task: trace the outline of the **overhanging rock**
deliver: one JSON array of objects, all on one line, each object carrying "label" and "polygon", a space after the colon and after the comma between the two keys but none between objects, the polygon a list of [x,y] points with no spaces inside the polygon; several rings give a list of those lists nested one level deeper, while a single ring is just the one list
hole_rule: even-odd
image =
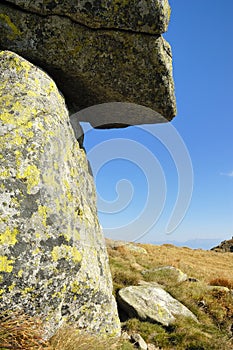
[{"label": "overhanging rock", "polygon": [[[170,46],[160,34],[167,29],[170,15],[170,8],[167,1],[163,0],[149,1],[113,1],[108,0],[96,1],[68,1],[60,2],[28,1],[16,0],[14,1],[2,1],[0,5],[0,49],[9,49],[21,55],[42,68],[51,75],[65,97],[69,110],[72,114],[94,105],[112,102],[123,102],[141,105],[156,112],[153,118],[145,112],[135,118],[133,112],[130,117],[125,113],[114,125],[130,125],[160,122],[170,120],[176,115],[176,106],[172,73],[172,58]],[[97,126],[113,126],[111,121],[102,120],[96,112],[86,120]]]}]

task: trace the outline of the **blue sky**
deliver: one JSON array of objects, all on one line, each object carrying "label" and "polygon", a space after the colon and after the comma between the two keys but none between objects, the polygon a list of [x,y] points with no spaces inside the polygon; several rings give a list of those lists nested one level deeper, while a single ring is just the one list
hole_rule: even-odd
[{"label": "blue sky", "polygon": [[[99,218],[106,235],[116,239],[139,240],[145,242],[171,240],[184,241],[197,238],[208,238],[227,239],[233,236],[233,68],[233,24],[232,20],[233,10],[233,0],[170,0],[172,11],[171,20],[168,31],[164,36],[172,46],[174,75],[178,112],[176,118],[169,124],[152,126],[146,130],[134,127],[118,130],[91,130],[86,134],[85,147],[94,171],[99,170],[95,179],[99,198],[98,202]],[[183,142],[190,156],[193,172],[193,189],[190,205],[181,223],[173,232],[167,233],[167,226],[179,192],[179,172],[176,157],[154,134],[162,135],[171,133],[177,138],[176,142]],[[184,166],[187,171],[187,178],[191,178],[187,153]],[[189,193],[192,180],[185,185]],[[184,176],[182,182],[186,181]]]}]

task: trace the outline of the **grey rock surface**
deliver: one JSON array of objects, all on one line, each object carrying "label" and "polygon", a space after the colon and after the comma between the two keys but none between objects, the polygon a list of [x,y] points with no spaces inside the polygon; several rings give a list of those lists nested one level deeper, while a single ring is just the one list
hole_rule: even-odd
[{"label": "grey rock surface", "polygon": [[96,209],[96,197],[93,179],[89,174],[85,152],[79,148],[69,121],[69,116],[64,101],[55,84],[44,72],[14,53],[3,50],[0,54],[0,128],[1,134],[0,155],[0,287],[1,309],[23,309],[27,314],[40,316],[45,323],[45,337],[50,337],[64,322],[70,322],[82,329],[100,334],[119,335],[120,327],[115,301],[112,295],[112,284],[105,244],[98,220]]},{"label": "grey rock surface", "polygon": [[171,11],[168,0],[92,0],[83,0],[79,1],[73,0],[65,0],[61,1],[53,0],[48,1],[40,0],[8,0],[8,1],[25,9],[26,10],[45,15],[50,15],[55,14],[61,16],[66,16],[75,22],[80,23],[91,28],[113,28],[131,31],[146,32],[144,33],[159,34],[164,33],[167,29],[170,18],[170,13]]},{"label": "grey rock surface", "polygon": [[165,326],[172,324],[175,320],[177,316],[189,317],[196,321],[198,320],[190,310],[164,290],[164,289],[153,283],[148,283],[144,282],[142,285],[136,286],[131,286],[124,288],[119,291],[118,298],[118,304],[121,309],[130,317],[135,317],[140,319],[140,320],[160,323]]},{"label": "grey rock surface", "polygon": [[[172,72],[172,57],[170,45],[163,38],[160,34],[152,34],[137,32],[130,30],[122,30],[116,27],[94,29],[89,27],[89,23],[75,20],[72,17],[77,15],[78,8],[82,7],[87,16],[91,15],[94,5],[96,13],[101,13],[100,8],[117,8],[127,14],[137,16],[127,10],[128,1],[104,1],[90,3],[87,11],[87,1],[72,2],[65,1],[66,6],[61,5],[59,1],[44,2],[40,1],[20,1],[14,1],[18,6],[13,5],[7,1],[0,1],[0,49],[14,51],[43,69],[51,76],[64,96],[71,115],[82,110],[82,113],[77,115],[78,121],[87,121],[96,127],[108,127],[163,122],[170,120],[176,115],[176,105]],[[146,11],[147,6],[151,7],[148,13],[161,17],[161,8],[169,8],[166,0],[154,1],[146,1],[134,2],[133,8],[139,7]],[[122,107],[118,105],[99,109],[89,110],[90,107],[111,102],[111,103],[123,102],[127,104]],[[144,24],[150,23],[148,18],[144,16]],[[164,11],[164,16],[168,19],[168,11]],[[127,19],[126,23],[134,23]],[[136,106],[142,105],[143,109]]]}]

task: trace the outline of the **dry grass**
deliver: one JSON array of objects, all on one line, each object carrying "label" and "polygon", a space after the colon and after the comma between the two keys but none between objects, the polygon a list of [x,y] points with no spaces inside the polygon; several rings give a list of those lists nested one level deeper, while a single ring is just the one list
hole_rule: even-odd
[{"label": "dry grass", "polygon": [[66,327],[61,328],[51,339],[50,344],[52,350],[88,350],[92,349],[105,350],[107,349],[112,350],[116,350],[118,345],[114,339],[106,339],[99,337],[86,334],[81,334],[76,330],[72,327]]},{"label": "dry grass", "polygon": [[[233,253],[217,253],[213,251],[195,250],[185,247],[181,248],[170,245],[156,246],[139,244],[146,250],[148,254],[141,254],[131,250],[124,246],[118,247],[114,249],[108,247],[110,263],[115,291],[115,295],[120,288],[133,284],[136,285],[138,280],[153,281],[160,283],[175,298],[180,301],[185,305],[196,315],[201,324],[192,323],[188,324],[184,319],[177,320],[176,324],[168,329],[161,326],[135,320],[129,320],[123,325],[129,332],[133,330],[137,331],[150,342],[165,349],[189,349],[208,350],[216,349],[229,350],[233,349],[233,299],[232,294],[223,289],[211,288],[210,284],[225,286],[232,290],[233,282]],[[196,282],[189,281],[183,282],[178,282],[174,272],[166,270],[153,271],[153,267],[172,266],[178,268],[189,276],[195,278]],[[147,274],[144,270],[150,270]]]},{"label": "dry grass", "polygon": [[232,278],[231,280],[227,278],[215,278],[211,280],[210,279],[209,284],[212,286],[221,286],[226,287],[230,289],[233,289],[233,282]]},{"label": "dry grass", "polygon": [[134,348],[128,342],[118,338],[104,338],[97,336],[87,334],[83,334],[72,326],[66,326],[58,330],[58,332],[47,342],[42,339],[43,329],[42,322],[35,318],[30,317],[20,312],[13,312],[9,311],[0,314],[0,350],[9,350],[7,349],[16,350],[131,350]]},{"label": "dry grass", "polygon": [[33,318],[24,314],[20,312],[15,312],[9,311],[0,314],[0,349],[29,350],[41,350],[45,348],[49,350],[48,345],[42,338],[43,331],[43,327],[41,322],[37,318]]},{"label": "dry grass", "polygon": [[220,253],[212,251],[206,251],[199,249],[194,250],[186,247],[178,247],[168,244],[157,246],[147,244],[140,244],[140,246],[146,249],[148,253],[148,255],[138,253],[130,251],[125,247],[120,247],[114,250],[110,248],[108,250],[111,258],[114,259],[124,261],[124,265],[135,263],[141,265],[143,269],[159,266],[173,266],[178,268],[188,275],[204,281],[207,283],[216,278],[224,278],[233,282],[233,253]]}]

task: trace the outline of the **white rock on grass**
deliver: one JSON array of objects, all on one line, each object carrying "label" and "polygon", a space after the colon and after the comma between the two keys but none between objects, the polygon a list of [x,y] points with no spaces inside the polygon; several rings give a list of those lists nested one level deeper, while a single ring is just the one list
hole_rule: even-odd
[{"label": "white rock on grass", "polygon": [[123,310],[129,317],[135,317],[141,319],[139,320],[157,322],[165,326],[167,326],[175,322],[177,316],[189,317],[198,322],[196,316],[185,306],[177,300],[175,299],[161,287],[153,283],[143,283],[143,285],[135,286],[131,286],[124,288],[119,291],[118,298],[118,302],[119,308]]}]

